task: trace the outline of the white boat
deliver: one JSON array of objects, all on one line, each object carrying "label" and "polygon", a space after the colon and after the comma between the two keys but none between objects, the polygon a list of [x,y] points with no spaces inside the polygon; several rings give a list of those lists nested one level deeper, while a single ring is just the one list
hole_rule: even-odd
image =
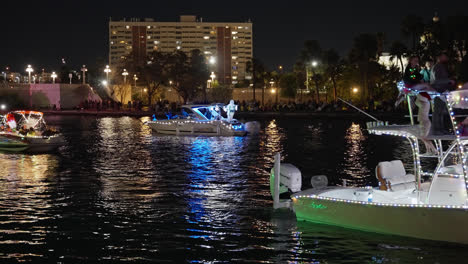
[{"label": "white boat", "polygon": [[223,104],[213,104],[211,105],[186,105],[182,106],[182,114],[178,116],[169,116],[167,120],[154,120],[146,122],[154,131],[161,134],[180,135],[192,135],[215,136],[244,136],[247,134],[246,125],[234,119],[229,120],[222,115]]},{"label": "white boat", "polygon": [[[419,147],[421,140],[418,126],[410,125],[389,125],[385,122],[372,122],[367,124],[369,134],[397,136],[407,139],[412,150],[414,161],[411,174],[406,172],[403,163],[399,160],[380,162],[376,169],[376,176],[379,181],[379,187],[369,187],[327,186],[327,178],[323,176],[314,176],[311,181],[312,189],[302,190],[302,178],[300,170],[291,164],[281,164],[279,153],[275,158],[275,167],[271,170],[270,183],[275,208],[288,207],[293,209],[298,220],[303,220],[321,224],[332,225],[371,232],[440,241],[468,244],[468,230],[465,226],[468,222],[467,184],[468,180],[467,158],[468,154],[468,137],[462,136],[459,118],[467,118],[453,113],[460,109],[468,109],[468,91],[456,91],[446,95],[452,123],[455,131],[453,135],[431,136],[423,138],[435,144],[438,153],[422,155]],[[421,159],[433,159],[437,165],[431,169],[421,165]],[[291,192],[289,199],[281,200],[280,193]]]},{"label": "white boat", "polygon": [[24,151],[31,152],[46,152],[53,151],[64,145],[65,141],[62,135],[46,125],[42,112],[32,111],[14,111],[0,117],[0,150],[5,151],[20,152]]}]

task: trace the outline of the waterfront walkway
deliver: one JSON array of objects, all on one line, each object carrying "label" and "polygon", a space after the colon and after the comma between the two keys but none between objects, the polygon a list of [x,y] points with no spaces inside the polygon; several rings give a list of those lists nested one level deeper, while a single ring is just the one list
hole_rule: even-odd
[{"label": "waterfront walkway", "polygon": [[[342,118],[361,118],[365,116],[358,112],[354,111],[324,112],[301,111],[291,112],[277,112],[273,111],[269,112],[256,111],[254,112],[236,112],[236,118],[250,118],[273,117],[319,117]],[[90,110],[60,110],[58,111],[48,110],[41,111],[46,115],[58,115],[71,116],[75,115],[86,116],[96,116],[103,117],[107,116],[116,117],[124,116],[139,117],[151,117],[155,112],[142,110],[143,111],[133,110],[130,111],[126,110],[106,110],[102,111]],[[371,113],[378,118],[400,118],[404,116],[404,114],[397,112],[375,112]],[[164,113],[160,111],[155,115],[160,118],[165,116]]]}]

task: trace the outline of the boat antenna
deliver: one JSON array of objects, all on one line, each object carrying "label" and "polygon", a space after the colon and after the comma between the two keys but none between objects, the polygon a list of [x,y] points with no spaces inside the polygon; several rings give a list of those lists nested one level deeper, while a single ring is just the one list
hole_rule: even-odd
[{"label": "boat antenna", "polygon": [[336,98],[348,105],[362,113],[371,118],[374,120],[379,122],[380,120],[364,111],[350,103],[339,97]]}]

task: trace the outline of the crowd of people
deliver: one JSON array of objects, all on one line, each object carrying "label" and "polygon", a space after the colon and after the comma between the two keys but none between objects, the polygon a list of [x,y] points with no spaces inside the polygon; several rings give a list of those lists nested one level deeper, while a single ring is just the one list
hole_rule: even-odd
[{"label": "crowd of people", "polygon": [[[462,87],[457,87],[455,76],[450,70],[449,57],[447,53],[443,52],[438,55],[435,65],[432,60],[427,60],[421,68],[420,64],[420,60],[418,56],[411,56],[404,73],[403,79],[405,87],[403,94],[413,92],[417,92],[415,104],[418,108],[418,122],[420,127],[421,137],[426,138],[430,135],[444,135],[450,133],[451,123],[444,94],[447,92],[455,90],[458,88],[467,88],[468,84]],[[430,141],[426,141],[426,150],[435,152],[435,149]],[[431,108],[432,103],[432,121],[429,117]],[[468,123],[466,118],[461,124]],[[460,81],[465,82],[468,80],[461,80]]]}]

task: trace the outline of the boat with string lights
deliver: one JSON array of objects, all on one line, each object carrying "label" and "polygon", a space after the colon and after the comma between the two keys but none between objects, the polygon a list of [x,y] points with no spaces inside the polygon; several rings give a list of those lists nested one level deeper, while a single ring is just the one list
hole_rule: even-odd
[{"label": "boat with string lights", "polygon": [[181,115],[173,115],[167,114],[167,119],[163,120],[157,120],[153,115],[153,120],[146,123],[157,133],[162,134],[193,136],[245,136],[254,127],[258,127],[257,122],[249,122],[245,124],[233,118],[234,113],[237,106],[232,107],[233,103],[233,102],[227,105],[220,104],[202,105],[186,105],[182,106]]},{"label": "boat with string lights", "polygon": [[65,144],[65,141],[62,134],[58,133],[54,128],[47,126],[43,117],[43,113],[35,111],[12,111],[3,116],[0,116],[0,151],[19,152],[47,152],[56,150]]},{"label": "boat with string lights", "polygon": [[[468,108],[468,90],[459,90],[437,96],[445,96],[452,126],[450,135],[437,135],[421,136],[421,128],[417,125],[392,125],[387,122],[378,121],[366,123],[369,134],[399,137],[406,139],[412,151],[413,164],[411,173],[407,172],[402,160],[383,161],[376,166],[375,175],[380,185],[376,187],[329,186],[327,177],[322,175],[311,177],[311,189],[302,190],[302,176],[300,170],[292,164],[281,163],[279,153],[275,157],[275,165],[270,174],[270,190],[272,194],[275,208],[286,207],[293,209],[297,219],[323,224],[371,232],[440,241],[468,244],[468,229],[464,227],[468,221],[468,207],[467,196],[468,171],[467,164],[468,152],[467,115],[462,112]],[[435,145],[435,152],[423,154],[419,145],[424,141]],[[280,199],[280,194],[290,193],[286,199]],[[424,159],[434,161],[428,162],[420,163]]]}]

